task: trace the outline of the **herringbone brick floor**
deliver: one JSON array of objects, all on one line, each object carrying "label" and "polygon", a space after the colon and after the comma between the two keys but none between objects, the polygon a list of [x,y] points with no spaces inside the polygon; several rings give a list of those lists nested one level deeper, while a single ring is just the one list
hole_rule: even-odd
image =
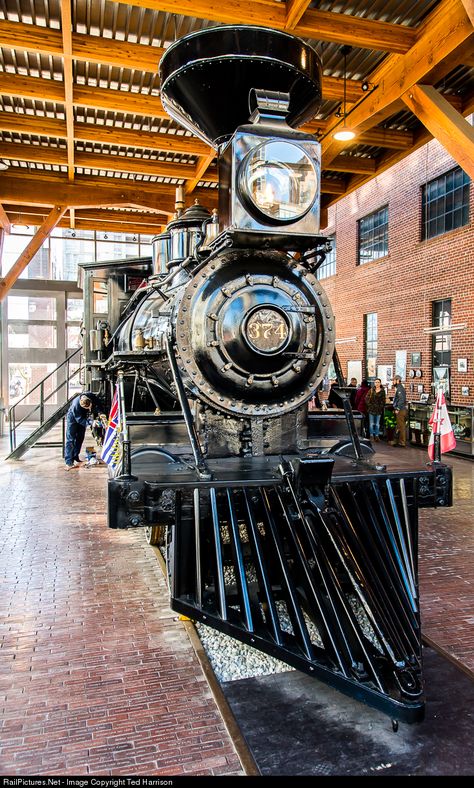
[{"label": "herringbone brick floor", "polygon": [[[106,524],[106,469],[94,468],[65,473],[56,450],[34,449],[19,463],[0,463],[0,590],[0,774],[5,775],[243,775],[242,767],[182,624],[168,606],[166,585],[152,550],[148,547],[141,532],[109,531]],[[474,463],[450,457],[455,479],[455,504],[453,509],[425,510],[420,513],[420,579],[423,632],[454,658],[474,671],[474,593],[473,566],[474,544],[473,509]],[[379,446],[381,459],[415,459],[422,464],[427,459],[423,451]]]},{"label": "herringbone brick floor", "polygon": [[167,587],[154,553],[146,543],[142,532],[118,532],[107,529],[105,511],[106,471],[102,466],[65,473],[58,455],[51,460],[44,448],[30,451],[23,462],[0,462],[0,544],[0,775],[242,775],[242,767],[185,630],[168,606]]}]

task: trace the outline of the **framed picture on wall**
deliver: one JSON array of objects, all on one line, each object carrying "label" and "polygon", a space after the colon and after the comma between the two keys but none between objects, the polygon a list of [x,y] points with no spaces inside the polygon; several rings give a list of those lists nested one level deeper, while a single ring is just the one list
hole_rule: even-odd
[{"label": "framed picture on wall", "polygon": [[421,365],[421,352],[415,352],[411,354],[411,366],[414,367],[420,367]]},{"label": "framed picture on wall", "polygon": [[467,367],[468,365],[467,358],[458,358],[457,363],[457,368],[458,372],[467,372]]}]

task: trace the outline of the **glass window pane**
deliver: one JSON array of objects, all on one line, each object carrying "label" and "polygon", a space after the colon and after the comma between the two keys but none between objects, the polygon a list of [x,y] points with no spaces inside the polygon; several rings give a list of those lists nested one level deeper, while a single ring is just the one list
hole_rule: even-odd
[{"label": "glass window pane", "polygon": [[[116,241],[97,241],[97,260],[102,261],[116,259],[123,259],[129,257],[138,257],[139,253],[138,243],[120,243]],[[118,237],[123,240],[125,236],[119,235]],[[109,234],[109,236],[113,236],[115,234]]]},{"label": "glass window pane", "polygon": [[95,244],[93,240],[89,240],[78,238],[51,238],[51,253],[52,275],[55,280],[77,281],[78,267],[79,263],[93,261],[95,256]]},{"label": "glass window pane", "polygon": [[[31,240],[30,236],[12,234],[5,236],[2,263],[2,272],[4,276],[12,267]],[[20,276],[23,279],[31,279],[36,278],[45,279],[49,278],[49,239],[46,239],[42,246],[34,256]],[[36,231],[36,228],[31,228],[31,234]]]},{"label": "glass window pane", "polygon": [[66,313],[66,321],[80,321],[83,319],[84,307],[82,298],[74,298],[67,296]]},{"label": "glass window pane", "polygon": [[57,347],[57,337],[56,326],[31,324],[14,324],[10,323],[8,326],[8,348],[18,348],[49,349],[53,349]]},{"label": "glass window pane", "polygon": [[56,299],[52,298],[36,296],[8,296],[8,319],[25,320],[47,320],[51,321],[56,320]]},{"label": "glass window pane", "polygon": [[468,224],[469,202],[469,187],[470,179],[460,167],[457,167],[423,187],[423,216],[422,239],[435,237],[458,227]]},{"label": "glass window pane", "polygon": [[[43,379],[48,374],[54,372],[56,364],[27,364],[11,363],[8,365],[9,371],[9,402],[10,406],[14,404]],[[52,374],[45,382],[44,387],[44,397],[47,398],[56,387],[56,374]],[[29,395],[25,400],[26,404],[31,405],[40,403],[40,387]],[[48,399],[46,404],[57,404],[57,393]]]},{"label": "glass window pane", "polygon": [[369,215],[358,221],[358,264],[378,259],[388,254],[388,209],[386,206],[375,213]]},{"label": "glass window pane", "polygon": [[70,363],[69,369],[70,375],[68,385],[68,398],[75,394],[82,392],[83,388],[79,371],[79,364],[74,364]]},{"label": "glass window pane", "polygon": [[67,341],[67,349],[70,350],[76,349],[81,346],[81,330],[80,325],[68,325],[66,329]]},{"label": "glass window pane", "polygon": [[93,298],[93,310],[94,314],[107,314],[108,308],[107,306],[108,302],[107,295],[99,293],[94,293]]}]

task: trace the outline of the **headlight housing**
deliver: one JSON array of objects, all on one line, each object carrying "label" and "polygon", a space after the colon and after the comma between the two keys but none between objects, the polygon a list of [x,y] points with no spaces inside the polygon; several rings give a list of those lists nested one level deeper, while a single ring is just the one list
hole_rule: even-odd
[{"label": "headlight housing", "polygon": [[240,166],[238,187],[241,197],[251,212],[266,223],[280,225],[292,224],[305,216],[311,208],[318,195],[319,186],[317,170],[312,160],[300,145],[284,140],[268,140],[248,152]]}]

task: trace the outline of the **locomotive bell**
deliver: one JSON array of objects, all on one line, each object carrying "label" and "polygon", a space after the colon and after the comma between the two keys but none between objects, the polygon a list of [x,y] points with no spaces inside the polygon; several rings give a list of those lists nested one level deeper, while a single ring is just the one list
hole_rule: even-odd
[{"label": "locomotive bell", "polygon": [[168,224],[167,228],[167,232],[170,236],[171,242],[171,264],[177,263],[195,254],[196,250],[202,243],[206,233],[206,224],[211,221],[211,213],[196,200],[194,204],[188,208],[179,216]]}]

